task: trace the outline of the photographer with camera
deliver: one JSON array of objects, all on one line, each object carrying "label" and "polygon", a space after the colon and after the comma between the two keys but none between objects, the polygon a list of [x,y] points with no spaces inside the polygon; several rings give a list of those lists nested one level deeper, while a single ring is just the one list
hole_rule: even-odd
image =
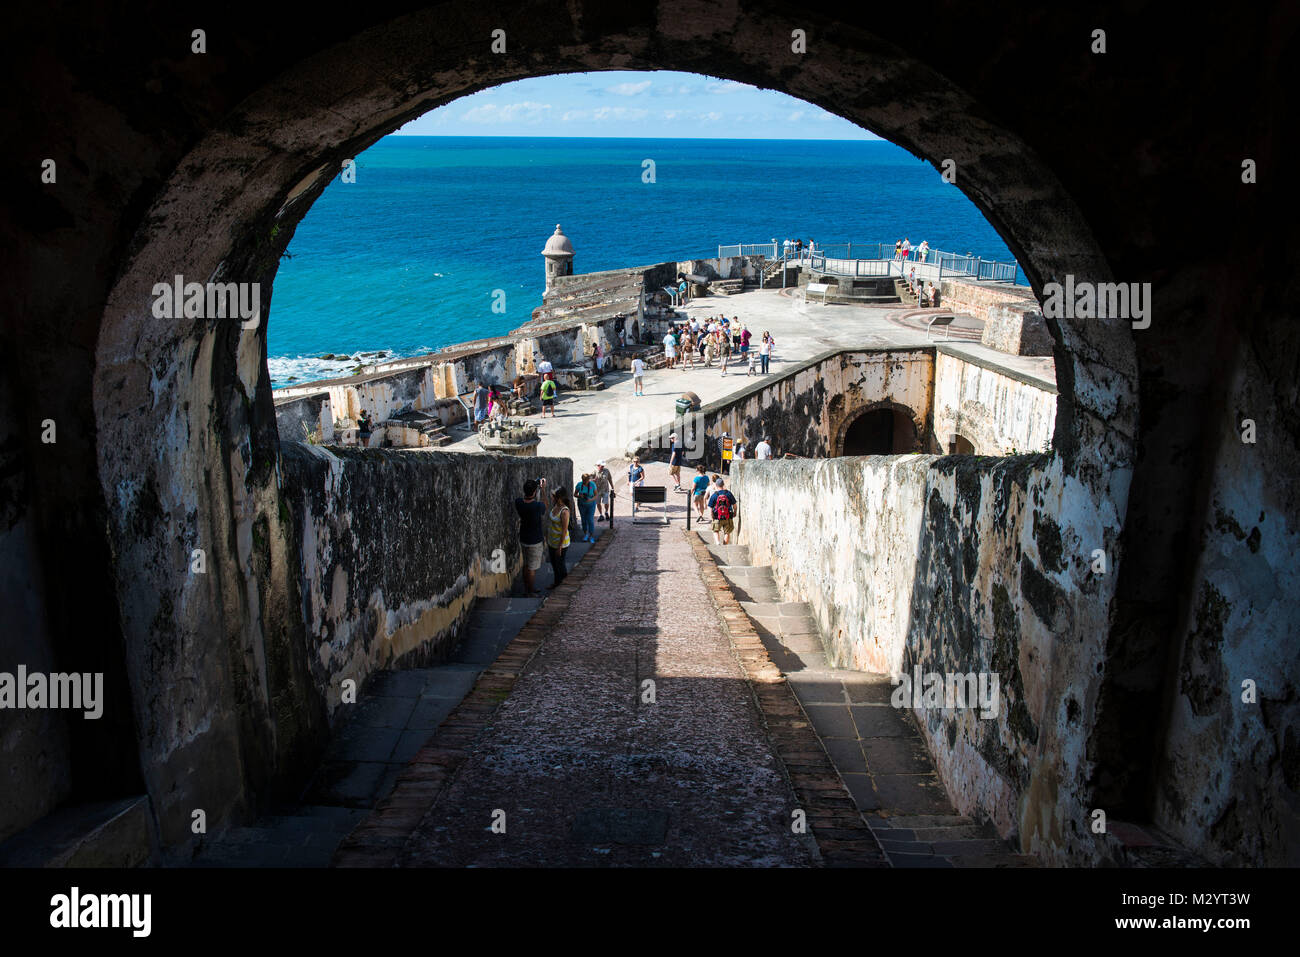
[{"label": "photographer with camera", "polygon": [[536,587],[536,571],[540,568],[544,556],[543,525],[546,507],[538,497],[539,490],[544,492],[546,484],[545,477],[525,481],[523,488],[524,497],[515,499],[515,505],[520,521],[519,539],[523,553],[523,575],[526,596],[537,597],[541,593]]}]

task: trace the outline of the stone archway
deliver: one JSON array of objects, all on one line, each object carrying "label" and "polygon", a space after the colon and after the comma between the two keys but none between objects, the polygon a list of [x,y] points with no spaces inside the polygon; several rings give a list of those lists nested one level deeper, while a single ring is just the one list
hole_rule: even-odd
[{"label": "stone archway", "polygon": [[902,404],[887,400],[873,403],[864,407],[840,424],[831,442],[832,456],[842,456],[893,454],[928,451],[924,415],[919,417],[915,411]]},{"label": "stone archway", "polygon": [[[657,20],[608,21],[598,6],[577,1],[540,19],[524,53],[496,58],[487,52],[492,23],[484,15],[449,21],[437,11],[420,11],[377,25],[296,63],[242,102],[195,144],[155,196],[107,302],[98,339],[94,388],[100,482],[109,506],[129,675],[138,709],[164,707],[176,726],[143,731],[146,776],[166,842],[185,841],[194,796],[237,815],[302,762],[321,734],[318,702],[309,671],[310,641],[298,619],[289,530],[277,484],[278,441],[266,367],[265,322],[273,320],[271,289],[280,256],[305,212],[346,160],[416,115],[487,85],[548,73],[637,68],[702,72],[778,89],[837,113],[938,164],[951,158],[962,172],[957,184],[1002,234],[1036,288],[1056,277],[1107,282],[1109,270],[1082,216],[1052,172],[981,104],[925,65],[855,26],[823,15],[817,57],[792,56],[787,39],[804,21],[775,9],[759,24],[712,4],[661,2]],[[1119,531],[1128,483],[1109,479],[1131,468],[1136,421],[1136,368],[1130,330],[1119,320],[1053,323],[1060,383],[1053,482],[1072,488],[1078,525]],[[250,330],[235,323],[155,319],[153,285],[178,274],[192,281],[260,282],[262,324]],[[1106,632],[1108,583],[1080,628]],[[201,578],[186,572],[192,550],[205,548],[212,574]]]}]

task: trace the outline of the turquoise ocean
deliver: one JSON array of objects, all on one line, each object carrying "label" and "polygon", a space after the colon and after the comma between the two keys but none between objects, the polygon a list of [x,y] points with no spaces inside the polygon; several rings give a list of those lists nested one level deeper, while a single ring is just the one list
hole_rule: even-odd
[{"label": "turquoise ocean", "polygon": [[[398,356],[421,354],[457,342],[498,335],[522,325],[540,303],[545,279],[541,249],[559,222],[575,248],[575,273],[717,255],[718,245],[801,238],[822,243],[928,241],[932,248],[1008,261],[1014,257],[975,206],[930,165],[886,141],[439,137],[389,135],[357,158],[354,184],[336,177],[301,222],[277,273],[268,322],[268,363],[275,387],[346,373],[357,362],[321,360],[319,355],[385,351]],[[505,291],[505,313],[493,312],[494,290]],[[643,182],[644,160],[654,160],[654,183]]]}]

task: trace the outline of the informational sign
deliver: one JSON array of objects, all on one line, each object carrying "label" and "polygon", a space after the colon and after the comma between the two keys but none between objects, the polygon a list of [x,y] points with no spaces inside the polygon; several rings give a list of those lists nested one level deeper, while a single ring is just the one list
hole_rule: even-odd
[{"label": "informational sign", "polygon": [[730,437],[724,437],[722,440],[722,459],[729,462],[733,457],[733,450],[734,440]]}]

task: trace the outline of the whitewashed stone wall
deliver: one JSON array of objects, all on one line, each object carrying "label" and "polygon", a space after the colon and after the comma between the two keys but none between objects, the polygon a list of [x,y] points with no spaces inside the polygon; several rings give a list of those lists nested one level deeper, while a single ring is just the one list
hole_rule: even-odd
[{"label": "whitewashed stone wall", "polygon": [[[978,457],[918,455],[737,463],[731,483],[739,501],[739,542],[750,547],[752,563],[769,565],[786,598],[810,603],[832,660],[839,665],[883,673],[998,674],[998,714],[984,719],[975,709],[920,708],[913,711],[956,809],[992,822],[1002,834],[1051,863],[1097,861],[1103,851],[1087,829],[1090,797],[1088,743],[1094,728],[1116,568],[1097,575],[1092,565],[1095,548],[1116,556],[1120,521],[1112,496],[1099,500],[1063,471],[1057,455],[1015,456],[996,461]],[[1118,468],[1110,478],[1111,494],[1126,492],[1130,472]]]},{"label": "whitewashed stone wall", "polygon": [[953,435],[959,434],[972,441],[978,455],[1004,455],[1013,452],[1039,452],[1051,443],[1056,421],[1056,393],[999,370],[989,368],[939,350],[936,356],[933,421],[935,436],[941,448],[946,449]]},{"label": "whitewashed stone wall", "polygon": [[[308,643],[307,658],[313,680],[333,720],[340,703],[341,680],[354,679],[359,687],[377,669],[416,666],[436,660],[451,646],[475,599],[507,591],[521,566],[517,517],[512,506],[526,479],[542,474],[555,486],[572,487],[572,463],[567,459],[489,455],[459,455],[429,450],[333,451],[316,446],[285,442],[282,448],[283,493],[299,538],[293,545],[301,561],[299,587]],[[493,556],[500,549],[504,567]]]}]

